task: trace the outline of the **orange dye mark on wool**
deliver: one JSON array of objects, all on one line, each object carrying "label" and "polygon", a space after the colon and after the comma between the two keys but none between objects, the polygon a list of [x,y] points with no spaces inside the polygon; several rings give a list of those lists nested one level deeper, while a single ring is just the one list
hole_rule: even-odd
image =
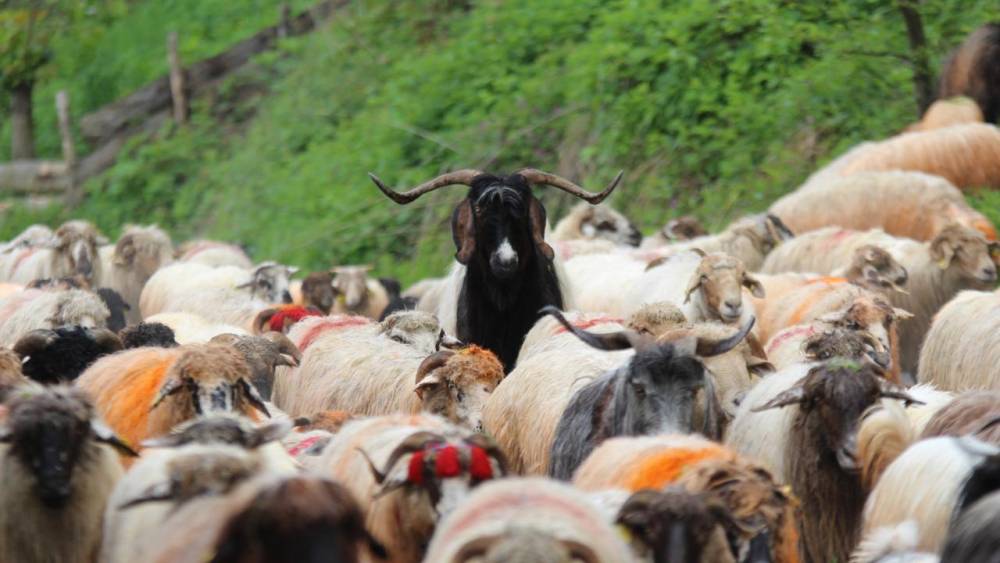
[{"label": "orange dye mark on wool", "polygon": [[659,489],[666,485],[675,481],[685,469],[696,463],[708,459],[721,458],[728,452],[723,448],[715,445],[696,449],[676,448],[652,454],[641,459],[632,471],[627,471],[622,483],[626,489],[633,492],[643,489]]}]

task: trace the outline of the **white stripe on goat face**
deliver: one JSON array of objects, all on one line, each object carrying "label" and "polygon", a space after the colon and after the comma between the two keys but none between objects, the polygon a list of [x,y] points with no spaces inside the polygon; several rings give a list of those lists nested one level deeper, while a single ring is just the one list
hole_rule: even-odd
[{"label": "white stripe on goat face", "polygon": [[518,257],[516,252],[510,243],[508,238],[504,238],[500,245],[496,251],[496,255],[499,261],[504,264],[508,264],[517,260]]}]

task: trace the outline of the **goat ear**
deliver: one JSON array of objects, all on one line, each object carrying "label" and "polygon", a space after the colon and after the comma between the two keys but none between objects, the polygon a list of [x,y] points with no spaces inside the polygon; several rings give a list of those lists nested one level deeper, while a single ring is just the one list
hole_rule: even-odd
[{"label": "goat ear", "polygon": [[428,375],[419,381],[415,386],[414,390],[420,399],[423,400],[426,393],[434,389],[442,384],[442,379],[435,375]]},{"label": "goat ear", "polygon": [[184,382],[179,376],[171,376],[161,387],[149,409],[151,411],[155,409],[166,398],[180,391],[184,388]]},{"label": "goat ear", "polygon": [[129,444],[115,434],[111,428],[102,421],[96,418],[91,420],[91,429],[95,440],[101,443],[107,444],[117,450],[120,454],[135,457],[139,455]]},{"label": "goat ear", "polygon": [[549,261],[553,260],[554,256],[554,252],[550,245],[545,242],[544,238],[546,222],[546,211],[540,202],[535,197],[531,197],[529,209],[529,215],[530,225],[533,242],[537,250]]},{"label": "goat ear", "polygon": [[744,272],[743,279],[743,286],[749,290],[754,297],[761,299],[765,297],[765,290],[761,282],[751,275]]},{"label": "goat ear", "polygon": [[766,410],[777,408],[781,408],[787,406],[801,403],[805,398],[805,394],[804,389],[799,385],[784,391],[766,403],[760,406],[752,408],[750,412],[760,412]]},{"label": "goat ear", "polygon": [[238,381],[238,385],[243,392],[244,396],[248,403],[267,417],[270,418],[270,414],[265,404],[264,400],[254,386],[244,378],[240,378]]},{"label": "goat ear", "polygon": [[692,277],[685,291],[685,297],[683,303],[688,303],[690,300],[691,294],[698,290],[702,283],[704,283],[708,278],[702,274],[696,272]]},{"label": "goat ear", "polygon": [[255,448],[271,442],[279,440],[285,436],[291,431],[293,424],[291,420],[283,419],[259,427],[255,429],[251,440],[250,447]]},{"label": "goat ear", "polygon": [[458,206],[455,210],[452,217],[452,233],[454,242],[457,249],[455,259],[462,264],[468,264],[472,257],[475,251],[475,240],[474,217],[471,201],[467,197]]}]

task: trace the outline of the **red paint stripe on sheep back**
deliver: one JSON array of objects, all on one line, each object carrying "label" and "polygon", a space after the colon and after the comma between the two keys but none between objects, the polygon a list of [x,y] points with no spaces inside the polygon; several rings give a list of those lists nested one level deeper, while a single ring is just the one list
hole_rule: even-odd
[{"label": "red paint stripe on sheep back", "polygon": [[343,316],[339,315],[327,317],[309,327],[307,331],[301,335],[300,340],[296,344],[300,351],[304,353],[311,344],[324,333],[328,331],[360,326],[370,324],[374,322],[367,318],[358,316]]}]

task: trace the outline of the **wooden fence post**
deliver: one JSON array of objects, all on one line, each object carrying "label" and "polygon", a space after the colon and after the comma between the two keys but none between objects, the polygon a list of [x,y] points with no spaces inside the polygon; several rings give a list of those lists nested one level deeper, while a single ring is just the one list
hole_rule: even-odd
[{"label": "wooden fence post", "polygon": [[60,90],[56,95],[55,100],[63,157],[66,169],[67,186],[66,191],[66,199],[67,205],[74,207],[82,201],[82,191],[78,185],[77,170],[77,160],[71,127],[70,114],[70,102],[68,93],[64,90]]},{"label": "wooden fence post", "polygon": [[277,28],[277,38],[282,39],[289,35],[291,14],[291,10],[289,4],[286,2],[281,4],[279,15],[279,22]]},{"label": "wooden fence post", "polygon": [[182,65],[178,54],[177,45],[177,41],[178,37],[176,32],[170,32],[167,37],[167,46],[169,70],[169,80],[172,100],[173,102],[173,115],[176,123],[181,124],[186,122],[188,114],[188,109],[185,91],[184,75]]}]

